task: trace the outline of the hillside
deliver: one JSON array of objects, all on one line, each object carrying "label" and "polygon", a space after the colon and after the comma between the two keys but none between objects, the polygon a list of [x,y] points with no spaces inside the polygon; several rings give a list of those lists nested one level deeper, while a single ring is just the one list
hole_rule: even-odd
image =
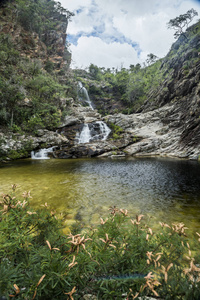
[{"label": "hillside", "polygon": [[[12,157],[16,158],[24,155],[37,145],[25,139],[31,135],[37,136],[39,130],[55,130],[61,122],[65,115],[69,113],[69,103],[68,99],[73,96],[76,90],[69,68],[71,60],[71,56],[66,44],[66,32],[67,26],[72,14],[60,6],[58,2],[45,0],[31,1],[18,0],[14,1],[4,1],[0,7],[0,128],[2,133],[0,141],[1,145],[1,157],[8,154]],[[20,134],[24,137],[26,151],[19,152],[19,148],[14,142],[10,144],[9,139],[13,134],[16,134],[15,141]],[[37,146],[45,142],[44,138]],[[6,151],[12,148],[10,154]]]},{"label": "hillside", "polygon": [[200,86],[199,82],[200,74],[200,21],[194,25],[188,28],[184,36],[182,34],[179,38],[172,46],[166,57],[159,59],[149,65],[142,68],[139,64],[135,66],[130,66],[129,70],[125,69],[117,70],[103,70],[95,66],[91,65],[87,74],[80,71],[76,71],[78,78],[88,87],[91,98],[98,109],[105,115],[123,113],[127,114],[134,113],[145,113],[167,106],[173,106],[173,112],[170,108],[164,117],[160,116],[163,123],[168,124],[179,130],[180,136],[178,139],[183,148],[185,146],[194,147],[199,146],[200,142]]}]

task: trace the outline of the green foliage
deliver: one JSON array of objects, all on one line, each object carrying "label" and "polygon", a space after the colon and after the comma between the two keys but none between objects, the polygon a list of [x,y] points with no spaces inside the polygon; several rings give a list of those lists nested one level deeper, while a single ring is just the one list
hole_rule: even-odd
[{"label": "green foliage", "polygon": [[45,203],[44,208],[34,210],[29,206],[30,192],[23,193],[23,201],[16,198],[16,188],[14,184],[12,193],[3,195],[0,204],[1,208],[0,215],[0,294],[6,297],[17,297],[17,299],[82,299],[85,294],[96,295],[98,299],[122,299],[123,294],[127,300],[145,296],[154,296],[166,299],[198,300],[200,296],[200,268],[195,265],[200,262],[200,258],[197,250],[199,246],[195,241],[192,247],[186,237],[184,223],[170,225],[162,223],[154,229],[149,225],[150,220],[141,215],[132,218],[125,209],[110,208],[110,215],[105,220],[101,219],[101,224],[78,233],[74,228],[72,233],[65,236],[62,232],[62,224]]},{"label": "green foliage", "polygon": [[0,75],[0,113],[1,117],[0,122],[1,125],[10,124],[11,126],[13,125],[13,121],[17,106],[18,103],[24,98],[24,94],[20,84],[22,78],[18,77],[13,77],[9,79],[11,80],[6,80],[2,77]]},{"label": "green foliage", "polygon": [[110,122],[109,124],[108,124],[110,128],[112,131],[112,135],[113,139],[117,139],[121,138],[121,133],[125,132],[124,131],[123,128],[119,127],[121,126],[115,125],[115,124]]},{"label": "green foliage", "polygon": [[177,38],[181,35],[182,35],[187,38],[185,34],[184,33],[184,28],[187,29],[189,24],[191,23],[194,17],[198,15],[197,10],[196,12],[193,8],[189,10],[188,9],[187,13],[181,15],[173,19],[172,19],[167,23],[168,27],[173,29],[177,31],[174,33],[174,37]]},{"label": "green foliage", "polygon": [[[29,131],[34,131],[38,128],[42,128],[53,129],[57,127],[60,122],[62,115],[59,108],[59,100],[61,97],[65,97],[68,87],[60,84],[54,76],[47,73],[42,70],[42,64],[40,60],[35,59],[31,60],[26,58],[17,57],[13,56],[14,46],[12,43],[9,35],[1,35],[0,38],[2,42],[0,45],[0,50],[2,54],[0,58],[0,124],[6,126],[11,126],[15,125]],[[48,72],[53,71],[47,61],[46,66]],[[28,97],[29,99],[29,104],[27,107],[23,100]]]},{"label": "green foliage", "polygon": [[[54,71],[54,65],[50,60],[44,61],[39,58],[30,58],[25,55],[30,50],[36,46],[32,33],[36,32],[45,44],[49,30],[56,30],[68,22],[73,14],[63,8],[59,2],[50,0],[32,0],[28,1],[22,0],[11,1],[2,8],[6,14],[5,21],[10,22],[13,28],[20,29],[19,24],[25,28],[13,35],[2,33],[0,35],[0,125],[16,129],[12,126],[18,126],[18,131],[27,130],[30,132],[36,132],[37,128],[55,129],[61,121],[62,116],[66,115],[67,111],[67,107],[60,107],[60,99],[68,97],[75,94],[73,80],[66,75],[66,72],[59,75],[65,76],[65,81],[60,84],[59,81],[60,77]],[[23,39],[27,32],[23,30],[30,31],[31,40],[31,46],[26,44]],[[4,13],[2,17],[4,22]],[[23,50],[26,50],[24,54]]]},{"label": "green foliage", "polygon": [[94,64],[90,64],[89,69],[89,73],[93,79],[97,80],[101,80],[102,77],[100,69],[95,65]]},{"label": "green foliage", "polygon": [[[93,65],[90,66],[91,69],[89,75],[91,75],[92,71],[97,75],[91,77],[99,82],[95,84],[90,83],[89,91],[90,95],[95,98],[103,97],[109,100],[113,98],[116,99],[113,101],[120,101],[124,107],[123,113],[131,113],[136,111],[144,102],[146,100],[151,89],[157,89],[165,78],[163,74],[165,72],[161,68],[162,60],[158,60],[158,58],[153,54],[148,54],[148,62],[149,66],[142,68],[140,64],[130,66],[130,69],[121,68],[121,70],[117,70],[103,69]],[[105,111],[104,107],[102,107],[103,111]],[[100,78],[102,83],[99,83]],[[98,79],[95,76],[98,75]]]},{"label": "green foliage", "polygon": [[148,65],[149,65],[155,62],[158,58],[157,56],[151,53],[147,55],[147,60],[146,61]]},{"label": "green foliage", "polygon": [[163,73],[160,69],[161,64],[162,60],[159,60],[147,67],[138,69],[137,70],[136,72],[131,72],[127,86],[126,95],[126,103],[128,104],[129,108],[132,108],[132,110],[137,110],[143,103],[146,99],[148,95],[148,94],[152,88],[155,90],[159,87],[164,78],[163,77]]},{"label": "green foliage", "polygon": [[21,24],[26,30],[31,31],[37,32],[45,43],[45,33],[51,30],[55,30],[55,26],[59,25],[59,21],[67,23],[73,14],[66,9],[63,8],[59,2],[51,0],[50,1],[44,0],[46,1],[38,0],[37,1],[31,0],[27,1],[23,0],[17,0],[18,19]]},{"label": "green foliage", "polygon": [[60,123],[60,113],[56,111],[56,108],[48,105],[47,104],[46,109],[41,109],[41,112],[34,115],[29,119],[25,126],[26,126],[25,129],[30,132],[32,131],[33,133],[37,134],[37,130],[46,128],[50,130],[57,128]]},{"label": "green foliage", "polygon": [[54,65],[52,61],[48,60],[47,61],[45,64],[45,69],[48,73],[52,73],[54,69]]}]

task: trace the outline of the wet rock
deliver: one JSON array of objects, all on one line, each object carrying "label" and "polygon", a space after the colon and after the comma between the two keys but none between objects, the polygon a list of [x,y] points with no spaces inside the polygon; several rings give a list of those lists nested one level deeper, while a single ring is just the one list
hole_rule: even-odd
[{"label": "wet rock", "polygon": [[72,116],[66,116],[64,120],[60,126],[58,127],[61,128],[65,127],[70,126],[81,123],[81,120]]},{"label": "wet rock", "polygon": [[[105,119],[108,123],[111,122],[121,127],[127,133],[131,134],[139,138],[135,143],[131,143],[124,148],[124,152],[132,156],[143,156],[145,155],[150,156],[155,155],[194,159],[200,152],[199,140],[200,136],[199,131],[200,123],[199,119],[194,125],[193,121],[193,131],[189,125],[183,124],[181,119],[182,115],[180,108],[174,105],[165,105],[165,106],[155,110],[126,116],[122,114],[112,115],[106,116]],[[192,137],[188,141],[187,145],[182,143],[182,139],[185,138],[184,135]],[[196,130],[196,136],[193,135]],[[190,136],[188,133],[192,132]],[[195,136],[196,138],[196,145],[195,142]]]},{"label": "wet rock", "polygon": [[[65,145],[69,143],[69,140],[65,137],[55,132],[46,130],[38,130],[38,136],[33,136],[21,135],[17,133],[13,133],[1,134],[1,137],[0,150],[5,156],[9,154],[10,151],[14,151],[22,153],[22,157],[27,157],[30,156],[31,151],[34,150],[38,149],[45,146],[45,148],[47,148],[53,146],[58,146]],[[24,152],[24,156],[23,156],[23,152]]]},{"label": "wet rock", "polygon": [[89,157],[93,157],[98,156],[106,152],[108,152],[114,149],[115,150],[116,149],[117,151],[117,148],[107,141],[99,141],[97,142],[93,142],[91,145],[90,143],[84,144],[75,145],[69,149],[68,147],[58,150],[54,152],[57,158],[72,158]]}]

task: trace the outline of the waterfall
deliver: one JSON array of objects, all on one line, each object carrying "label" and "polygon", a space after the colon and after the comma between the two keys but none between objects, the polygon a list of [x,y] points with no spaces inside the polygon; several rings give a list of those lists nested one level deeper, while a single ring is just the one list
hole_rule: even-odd
[{"label": "waterfall", "polygon": [[[76,135],[76,139],[75,139],[77,144],[82,144],[100,140],[106,140],[109,135],[111,131],[107,124],[102,121],[95,121],[97,122],[88,123],[84,123],[81,132],[77,133]],[[83,86],[81,82],[78,82],[78,92],[79,100],[83,102],[86,102],[91,109],[94,110],[94,108],[87,91],[85,87]]]},{"label": "waterfall", "polygon": [[32,151],[31,154],[31,158],[34,159],[49,159],[48,155],[49,153],[53,153],[53,151],[54,147],[49,147],[51,148],[47,148],[41,149],[35,152],[36,151]]},{"label": "waterfall", "polygon": [[91,101],[86,88],[83,86],[81,82],[78,82],[78,97],[81,102],[86,102],[88,105],[92,110],[94,109]]},{"label": "waterfall", "polygon": [[99,124],[101,133],[103,136],[102,140],[106,140],[109,135],[111,131],[111,130],[107,125],[107,124],[102,121],[98,121],[95,123]]},{"label": "waterfall", "polygon": [[83,127],[80,133],[77,133],[76,138],[77,144],[87,143],[96,141],[101,140],[106,140],[108,136],[111,131],[107,124],[102,121],[95,121],[97,122],[87,123],[83,124]]},{"label": "waterfall", "polygon": [[91,138],[91,134],[90,131],[89,126],[88,124],[84,124],[82,130],[79,135],[77,135],[78,144],[85,143],[86,143],[90,142]]}]

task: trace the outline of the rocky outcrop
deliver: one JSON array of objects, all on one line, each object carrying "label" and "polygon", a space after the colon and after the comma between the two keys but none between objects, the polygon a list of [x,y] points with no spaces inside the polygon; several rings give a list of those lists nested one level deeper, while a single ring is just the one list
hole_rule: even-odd
[{"label": "rocky outcrop", "polygon": [[[58,131],[68,138],[70,147],[64,147],[56,152],[56,156],[60,158],[66,158],[89,157],[99,156],[103,157],[108,156],[122,155],[135,156],[165,156],[194,159],[198,159],[200,153],[199,136],[200,132],[199,128],[200,124],[199,117],[194,123],[194,116],[188,117],[188,112],[181,103],[169,103],[157,109],[140,113],[130,115],[118,114],[108,115],[102,119],[108,124],[113,124],[120,129],[120,134],[116,137],[112,133],[106,141],[98,141],[91,143],[77,145],[75,141],[77,132],[81,130],[83,123],[88,122],[93,122],[101,119],[101,116],[95,111],[88,107],[72,106],[72,115],[67,117],[65,121],[65,126]],[[198,101],[196,89],[193,95],[192,107],[196,107],[194,101]],[[186,96],[182,101],[189,101]],[[187,137],[190,131],[190,138]]]},{"label": "rocky outcrop", "polygon": [[32,150],[36,150],[42,148],[48,148],[54,146],[56,146],[67,145],[69,142],[67,138],[55,132],[46,130],[38,130],[37,136],[33,136],[21,135],[18,133],[0,133],[0,150],[1,158],[7,159],[9,158],[13,158],[30,157],[31,153]]},{"label": "rocky outcrop", "polygon": [[175,103],[170,105],[166,105],[158,109],[144,113],[140,113],[127,116],[122,114],[113,115],[105,118],[107,122],[111,122],[123,128],[125,132],[140,137],[140,140],[124,148],[124,152],[132,156],[153,156],[157,155],[183,158],[198,159],[200,152],[200,145],[196,145],[192,143],[185,144],[182,140],[183,131],[188,129],[190,125],[182,122],[182,116],[180,108]]},{"label": "rocky outcrop", "polygon": [[6,5],[1,8],[0,15],[0,31],[5,34],[9,34],[12,39],[12,41],[16,48],[21,54],[21,56],[33,59],[37,59],[42,61],[42,63],[49,61],[53,63],[55,69],[60,70],[64,64],[69,66],[71,62],[71,56],[70,52],[66,49],[66,32],[68,24],[68,17],[61,14],[57,16],[59,23],[54,30],[47,30],[43,33],[39,35],[37,32],[33,31],[27,30],[20,24],[18,16],[19,12],[16,4],[13,3],[8,9]]}]

